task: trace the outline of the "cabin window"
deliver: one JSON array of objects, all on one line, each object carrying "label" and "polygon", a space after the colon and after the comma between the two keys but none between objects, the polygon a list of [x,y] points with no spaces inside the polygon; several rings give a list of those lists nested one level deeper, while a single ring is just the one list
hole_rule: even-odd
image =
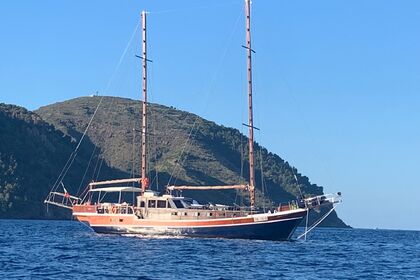
[{"label": "cabin window", "polygon": [[160,200],[158,201],[157,202],[157,208],[166,208],[166,201]]},{"label": "cabin window", "polygon": [[208,215],[210,218],[213,214],[214,213],[208,213]]},{"label": "cabin window", "polygon": [[176,208],[184,208],[184,205],[183,205],[181,200],[173,200],[174,204],[175,204]]},{"label": "cabin window", "polygon": [[145,201],[141,201],[140,203],[140,207],[145,207]]},{"label": "cabin window", "polygon": [[156,206],[156,200],[149,200],[148,203],[148,208],[155,208]]}]

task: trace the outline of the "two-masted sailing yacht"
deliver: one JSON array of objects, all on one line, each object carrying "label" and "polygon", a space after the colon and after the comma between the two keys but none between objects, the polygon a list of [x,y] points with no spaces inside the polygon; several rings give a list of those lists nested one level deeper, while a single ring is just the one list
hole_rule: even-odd
[{"label": "two-masted sailing yacht", "polygon": [[[256,207],[255,196],[254,147],[254,133],[252,95],[252,57],[250,15],[250,0],[245,0],[246,44],[247,61],[249,122],[247,126],[249,130],[249,182],[246,186],[242,184],[226,186],[166,186],[167,194],[161,195],[148,189],[146,148],[147,144],[147,65],[149,61],[147,57],[146,24],[146,12],[141,13],[142,31],[142,67],[142,86],[143,100],[142,104],[141,177],[135,178],[103,181],[90,183],[81,197],[71,196],[66,191],[60,192],[52,190],[44,202],[71,209],[74,218],[89,225],[96,233],[126,234],[167,235],[220,238],[233,238],[275,240],[289,240],[302,219],[313,209],[317,209],[322,206],[331,206],[340,201],[340,194],[303,198],[297,202],[292,202],[273,210],[265,212]],[[238,189],[248,191],[250,205],[246,207],[206,204],[201,204],[190,198],[179,196],[180,191],[189,189],[220,191],[227,189]],[[114,202],[106,201],[106,197],[115,197]],[[133,183],[137,183],[140,187],[133,187]],[[130,202],[130,197],[135,197]]]}]

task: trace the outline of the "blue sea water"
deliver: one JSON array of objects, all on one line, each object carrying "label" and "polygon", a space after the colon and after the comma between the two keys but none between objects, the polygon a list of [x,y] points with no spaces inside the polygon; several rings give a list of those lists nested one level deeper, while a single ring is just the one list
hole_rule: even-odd
[{"label": "blue sea water", "polygon": [[132,236],[98,235],[80,223],[71,221],[0,220],[0,279],[24,278],[33,279],[114,279],[118,278],[137,279],[420,279],[420,231],[412,231],[341,229],[325,229],[319,228],[310,233],[307,241],[277,242],[265,241],[163,237],[159,238]]}]

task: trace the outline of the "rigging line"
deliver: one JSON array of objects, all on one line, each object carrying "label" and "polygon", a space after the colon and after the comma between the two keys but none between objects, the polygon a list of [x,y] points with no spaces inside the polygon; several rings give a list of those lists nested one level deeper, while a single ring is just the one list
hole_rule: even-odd
[{"label": "rigging line", "polygon": [[[152,109],[156,108],[154,106],[150,106],[153,123],[152,121],[152,131],[153,135],[155,152],[154,151],[155,159],[154,167],[155,175],[153,181],[156,181],[156,190],[159,191],[159,181],[158,160],[158,136],[157,138],[158,132],[158,126],[157,113]],[[154,66],[153,64],[150,68],[149,78],[150,78],[150,87],[152,102],[154,99],[154,94],[155,94],[153,81],[155,76],[154,73]]]},{"label": "rigging line", "polygon": [[266,205],[266,195],[268,195],[268,190],[266,189],[264,177],[263,163],[262,154],[262,148],[263,147],[259,146],[259,157],[260,161],[261,179],[261,185],[263,201],[263,208],[265,213]]},{"label": "rigging line", "polygon": [[[133,31],[130,38],[125,47],[114,70],[112,75],[108,82],[104,92],[107,93],[117,74],[120,68],[122,63],[125,58],[128,51],[130,47],[131,46],[135,36],[136,35],[140,25],[140,21],[139,21]],[[101,161],[99,167],[97,175],[95,180],[97,180],[99,177],[103,163],[104,159],[104,157],[98,157],[99,158],[97,159]],[[112,108],[112,106],[115,102],[115,98],[113,98],[109,107],[110,108]],[[113,131],[113,127],[111,127],[111,135]]]},{"label": "rigging line", "polygon": [[[148,98],[147,115],[149,116],[147,124],[147,128],[152,131],[148,137],[149,141],[147,146],[146,144],[146,150],[147,158],[148,162],[146,171],[147,177],[151,176],[151,170],[152,170],[151,166],[152,160],[151,162],[152,147],[151,142],[156,149],[156,142],[155,144],[156,139],[155,120],[155,116],[152,103],[153,101],[153,80],[152,73],[153,63],[151,63],[149,69],[147,77],[147,83],[148,87],[147,90]],[[155,175],[149,184],[150,189],[153,189],[153,185],[155,181]],[[150,49],[153,49],[153,44],[148,36],[148,42]],[[156,166],[156,159],[154,163]],[[155,155],[156,157],[156,152]]]},{"label": "rigging line", "polygon": [[[289,97],[292,102],[295,106],[297,114],[300,118],[296,118],[300,120],[304,130],[308,132],[309,135],[308,140],[313,144],[317,145],[319,138],[314,137],[315,133],[313,132],[313,128],[308,121],[308,118],[305,117],[305,111],[300,104],[292,87],[284,75],[279,75],[279,77],[282,81],[285,87],[285,91]],[[310,149],[311,157],[318,159],[317,162],[319,162],[323,170],[328,177],[331,182],[335,181],[332,176],[332,172],[329,172],[329,168],[327,166],[325,162],[325,157],[321,157],[318,151],[314,149]],[[299,185],[299,191],[302,196],[301,189]]]},{"label": "rigging line", "polygon": [[[236,30],[240,19],[243,12],[241,10],[236,20],[233,28],[228,39],[228,41],[225,46],[222,56],[219,60],[217,69],[213,75],[210,84],[210,90],[207,92],[205,100],[205,112],[208,107],[208,101],[210,94],[214,90],[213,88],[218,75],[222,66],[223,61],[224,61],[227,54],[228,49],[231,45],[234,33]],[[178,162],[182,159],[184,152],[188,145],[188,143],[194,131],[196,125],[200,117],[197,114],[196,117],[187,139],[184,144],[183,148],[179,157],[179,161],[176,161],[175,166],[171,173],[170,177],[167,184],[169,186],[172,179],[177,173],[178,168],[180,168],[180,164]],[[177,180],[175,177],[175,184]],[[185,159],[181,162],[184,163]],[[198,131],[199,125],[196,131]]]},{"label": "rigging line", "polygon": [[83,222],[77,219],[74,219],[82,225],[86,227],[91,231],[95,233],[95,232],[92,227],[89,226]]},{"label": "rigging line", "polygon": [[[105,159],[104,157],[98,157],[96,165],[97,167],[99,162],[99,168],[98,166],[96,177],[94,180],[97,181],[100,175],[101,170],[103,163]],[[114,106],[113,106],[116,100],[116,98],[112,98],[109,106],[108,107],[107,112],[110,108],[114,108]],[[106,132],[109,132],[109,137],[113,136],[114,128],[112,125],[109,131]],[[95,174],[93,174],[93,177],[95,177]],[[103,143],[105,144],[105,140]],[[96,167],[95,170],[96,172]]]},{"label": "rigging line", "polygon": [[85,170],[84,174],[80,183],[78,189],[76,193],[78,195],[84,181],[89,169],[90,165],[95,153],[97,148],[95,144],[94,147],[94,148],[90,158],[87,166]]},{"label": "rigging line", "polygon": [[[136,131],[136,124],[134,124],[134,126],[132,130],[133,132],[132,150],[132,167],[131,174],[131,178],[135,178],[135,154],[136,150],[135,147]],[[133,188],[135,184],[133,181]]]},{"label": "rigging line", "polygon": [[322,222],[326,218],[331,214],[340,203],[337,203],[322,217],[315,223],[306,231],[302,234],[297,237],[297,239],[299,239],[303,237],[304,235],[306,239],[306,235]]},{"label": "rigging line", "polygon": [[102,159],[99,166],[97,175],[95,179],[95,181],[99,181],[98,180],[101,170],[104,160],[104,158],[102,158]]},{"label": "rigging line", "polygon": [[50,191],[50,192],[54,191],[58,188],[60,180],[61,180],[63,174],[65,169],[66,169],[67,166],[70,162],[74,153],[74,150],[70,155],[66,163],[61,171],[52,188]]},{"label": "rigging line", "polygon": [[[241,132],[239,132],[240,146],[239,144],[240,154],[240,175],[239,180],[242,184],[244,180],[243,179],[243,139],[242,135],[243,136]],[[238,191],[236,193],[235,200],[235,204],[237,201],[238,195],[242,196],[243,194]],[[242,126],[241,129],[243,129]]]},{"label": "rigging line", "polygon": [[63,168],[61,178],[57,179],[57,181],[62,182],[68,171],[71,167],[77,155],[78,149],[79,149],[84,138],[100,106],[104,97],[102,96],[90,120],[87,125],[83,134],[79,141],[79,142],[72,154],[70,155],[69,160],[69,164]]},{"label": "rigging line", "polygon": [[[243,140],[244,136],[242,132],[243,132],[243,126],[241,126],[241,130],[239,134],[240,140],[240,178],[239,178],[241,183],[245,183],[243,182],[245,181],[243,171],[244,173],[244,149]],[[240,205],[243,206],[243,198],[244,194],[242,191],[240,194]],[[236,199],[235,197],[235,201],[236,203]]]},{"label": "rigging line", "polygon": [[90,177],[91,179],[95,178],[95,175],[99,164],[101,159],[99,158],[101,158],[101,154],[99,152],[96,160],[95,166],[93,170],[92,175]]},{"label": "rigging line", "polygon": [[104,96],[102,96],[92,116],[88,124],[85,129],[83,134],[76,148],[76,153],[79,148],[83,140],[87,133],[88,129],[89,129],[92,122],[93,122],[94,118],[95,117],[104,98]]},{"label": "rigging line", "polygon": [[[142,107],[137,104],[141,102],[135,102],[131,108],[131,103],[129,106],[130,110],[129,110],[128,114],[129,116],[132,112],[132,117],[130,121],[130,125],[132,128],[131,132],[132,136],[132,140],[131,159],[131,165],[130,176],[131,178],[135,178],[136,164],[136,152],[137,154],[136,147],[137,131],[141,131],[139,130],[141,129],[137,130],[137,124],[139,117],[141,114],[139,108]],[[133,182],[132,184],[133,188],[135,186],[135,182]],[[139,111],[137,116],[136,112],[138,108]],[[131,110],[132,107],[134,109],[132,110]]]},{"label": "rigging line", "polygon": [[[259,99],[257,98],[259,93],[258,89],[259,87],[259,71],[257,70],[258,71],[253,71],[253,86],[254,100],[253,98],[254,106],[254,110],[255,120],[257,127],[262,128],[260,112],[261,111],[257,110],[259,107]],[[264,177],[263,162],[262,155],[262,151],[263,147],[260,145],[258,145],[259,149],[258,153],[259,155],[260,166],[261,180],[261,188],[263,199],[263,207],[265,212],[266,204],[266,195],[268,195],[268,190],[266,189]],[[253,69],[258,69],[258,60],[253,60]],[[257,134],[259,139],[261,139],[261,130],[257,130]]]},{"label": "rigging line", "polygon": [[[98,166],[96,177],[94,180],[97,181],[100,175],[103,164],[105,160],[105,157],[103,156],[100,157],[99,156],[96,164],[96,166]],[[112,125],[109,132],[109,139],[113,134],[114,127]],[[113,99],[110,106],[111,108],[115,102],[115,99]],[[93,174],[93,177],[95,177],[95,174]],[[99,162],[99,167],[98,165]],[[105,142],[104,143],[105,145]]]},{"label": "rigging line", "polygon": [[79,141],[78,145],[76,146],[75,150],[72,155],[72,158],[69,164],[66,169],[65,169],[61,179],[60,178],[60,182],[63,180],[66,175],[68,171],[71,167],[77,155],[78,150],[80,147],[83,140],[87,133],[88,129],[89,129],[92,122],[103,100],[104,96],[102,96],[98,104],[97,105],[95,110],[91,118],[86,127],[82,136]]},{"label": "rigging line", "polygon": [[79,142],[71,156],[70,155],[71,160],[68,166],[64,169],[63,170],[64,172],[60,180],[60,182],[62,181],[71,167],[77,155],[78,150],[80,147],[82,142],[85,137],[90,126],[103,100],[104,96],[102,96],[91,118],[86,127],[82,136],[79,141]]},{"label": "rigging line", "polygon": [[[158,131],[156,127],[158,123],[157,119],[157,115],[158,115],[155,111],[155,105],[151,105],[149,101],[150,106],[148,106],[149,110],[150,118],[151,121],[149,122],[151,129],[152,133],[150,138],[154,141],[150,141],[154,146],[155,151],[154,154],[154,169],[155,173],[153,179],[150,184],[151,188],[156,181],[156,191],[159,191],[158,175],[157,164],[157,152],[158,142],[157,131]],[[149,88],[148,92],[150,97],[150,100],[153,101],[154,93],[153,82],[153,76],[154,78],[153,71],[153,64],[149,73]],[[148,154],[151,155],[153,150],[151,145],[149,145],[148,148]],[[149,168],[148,172],[151,172],[151,166],[150,162],[149,162]],[[150,155],[149,160],[150,161],[150,160],[151,156]]]},{"label": "rigging line", "polygon": [[[261,174],[261,184],[262,184],[261,188],[263,195],[264,199],[263,200],[263,207],[265,208],[266,206],[266,202],[265,195],[269,196],[268,195],[268,189],[265,183],[264,173],[263,166],[263,157],[262,153],[263,147],[259,145],[260,168]],[[261,120],[261,116],[260,111],[256,109],[259,108],[259,99],[255,97],[254,102],[254,110],[256,118],[257,127],[263,128],[262,127]],[[259,72],[258,70],[253,72],[254,78],[254,84],[253,82],[254,92],[255,96],[259,96],[259,90],[258,92],[259,84]],[[254,65],[254,69],[258,69],[258,60],[253,60]],[[261,140],[261,130],[258,130],[258,135]]]},{"label": "rigging line", "polygon": [[[110,79],[109,79],[106,87],[104,91],[106,95],[117,74],[129,48],[137,32],[140,23],[137,23],[137,24],[126,46],[125,47],[123,52],[119,59],[119,60],[112,74]],[[76,148],[76,153],[82,142],[90,126],[93,121],[96,114],[99,109],[102,102],[105,96],[103,95],[100,100],[84,132]],[[98,171],[98,175],[99,177],[99,173]],[[72,163],[74,160],[73,158]],[[102,162],[101,165],[99,166],[102,166]]]},{"label": "rigging line", "polygon": [[308,227],[309,213],[309,208],[307,208],[306,219],[305,229],[305,233],[304,238],[305,236],[305,242],[307,238]]},{"label": "rigging line", "polygon": [[[198,116],[197,116],[190,131],[186,141],[185,142],[179,158],[179,161],[176,161],[176,165],[174,169],[171,174],[170,178],[167,185],[169,186],[170,182],[174,175],[178,175],[177,173],[177,169],[184,164],[186,157],[182,161],[181,160],[183,156],[186,149],[191,138],[193,131],[198,119]],[[176,184],[177,179],[175,176],[175,180],[174,184]],[[180,165],[179,163],[181,161],[181,163]]]},{"label": "rigging line", "polygon": [[296,185],[297,187],[301,198],[303,198],[303,194],[301,190],[297,175],[296,173],[295,175],[295,167],[291,166],[292,173],[296,182]]},{"label": "rigging line", "polygon": [[[260,162],[261,184],[261,188],[263,196],[263,207],[265,212],[266,205],[266,201],[265,196],[268,195],[268,190],[265,184],[264,176],[263,163],[263,158],[262,151],[263,147],[259,144],[259,158]],[[255,113],[257,126],[261,128],[262,127],[261,122],[260,111],[255,109],[259,108],[258,103],[258,98],[254,98],[254,111]],[[255,95],[258,95],[259,75],[259,71],[255,71],[254,73],[253,71],[254,77],[254,91]],[[254,64],[254,68],[258,68],[258,60],[254,60],[253,62]],[[261,130],[258,130],[258,135],[261,140]]]},{"label": "rigging line", "polygon": [[[53,191],[58,188],[59,184],[59,182],[63,180],[75,159],[78,150],[96,114],[103,100],[104,96],[102,96],[85,130],[74,151],[70,154],[69,158],[66,163],[57,179],[52,188],[51,191]],[[134,36],[138,29],[140,23],[137,23],[137,25],[121,57],[117,65],[117,66],[108,82],[105,92],[107,91],[111,84],[117,72],[128,49],[128,47],[131,43],[134,37]]]},{"label": "rigging line", "polygon": [[71,167],[77,155],[77,153],[86,134],[101,104],[104,97],[102,96],[99,102],[96,107],[96,108],[85,129],[83,134],[78,143],[75,149],[70,156],[68,161],[67,162],[56,182],[57,185],[54,187],[53,185],[53,188],[58,188],[59,182],[61,182],[64,178]]},{"label": "rigging line", "polygon": [[115,78],[116,75],[125,57],[128,50],[131,45],[134,38],[138,30],[140,25],[140,21],[139,20],[133,32],[132,33],[130,38],[124,49],[123,53],[122,53],[116,66],[109,80],[105,89],[105,93],[108,91]]},{"label": "rigging line", "polygon": [[244,139],[243,130],[243,126],[241,127],[242,131],[240,133],[240,175],[242,183],[244,180],[244,173],[243,175],[244,169],[244,152],[243,137]]}]

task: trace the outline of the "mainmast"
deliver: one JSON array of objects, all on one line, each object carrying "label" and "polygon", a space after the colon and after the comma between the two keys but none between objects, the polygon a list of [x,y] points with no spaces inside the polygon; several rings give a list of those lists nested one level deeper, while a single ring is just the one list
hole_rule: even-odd
[{"label": "mainmast", "polygon": [[255,207],[255,181],[254,158],[254,136],[253,113],[252,90],[252,53],[253,51],[251,47],[250,12],[250,0],[245,0],[245,5],[246,27],[246,44],[245,48],[247,49],[247,66],[248,88],[248,113],[249,121],[248,119],[249,137],[249,177],[250,175],[249,181],[250,203],[251,207]]},{"label": "mainmast", "polygon": [[142,11],[141,15],[142,27],[142,64],[143,68],[142,75],[142,88],[143,94],[142,117],[142,126],[141,159],[142,157],[141,164],[141,182],[142,192],[144,193],[149,184],[147,176],[147,151],[146,147],[147,139],[147,60],[148,62],[147,56],[146,33],[146,12]]}]

